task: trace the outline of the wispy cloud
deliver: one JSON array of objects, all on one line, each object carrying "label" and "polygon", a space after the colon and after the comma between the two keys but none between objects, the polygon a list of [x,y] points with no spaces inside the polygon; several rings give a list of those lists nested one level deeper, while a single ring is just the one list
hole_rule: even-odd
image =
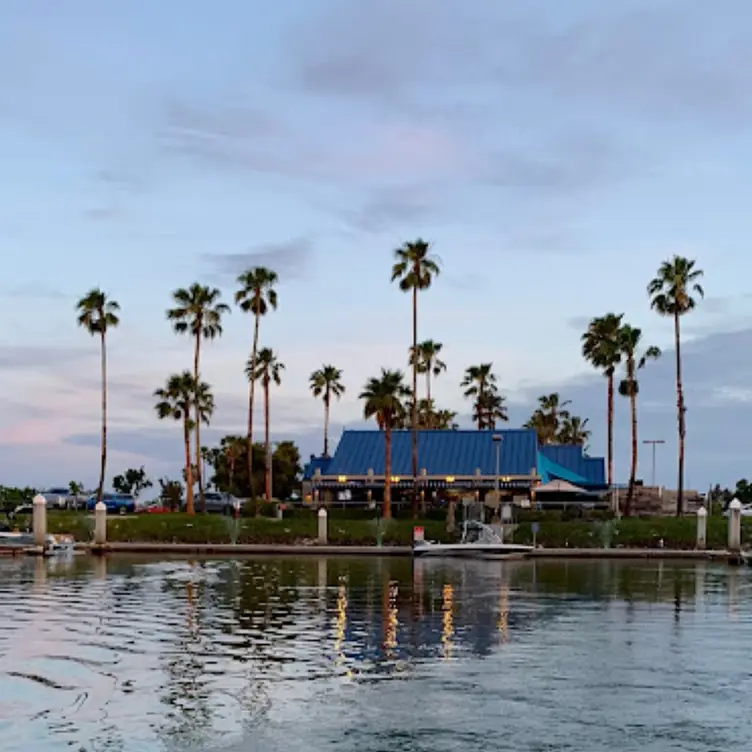
[{"label": "wispy cloud", "polygon": [[253,267],[265,267],[275,270],[282,278],[291,279],[299,278],[305,274],[309,266],[314,246],[312,237],[298,237],[285,242],[263,244],[244,252],[220,254],[206,254],[202,257],[206,263],[215,269],[222,276],[235,278],[241,273]]}]

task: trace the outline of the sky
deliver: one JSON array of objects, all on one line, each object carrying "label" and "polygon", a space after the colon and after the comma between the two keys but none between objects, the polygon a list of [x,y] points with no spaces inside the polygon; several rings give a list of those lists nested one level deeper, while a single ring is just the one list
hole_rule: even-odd
[{"label": "sky", "polygon": [[[725,0],[716,6],[684,0],[529,2],[390,0],[357,3],[334,0],[293,0],[275,5],[251,0],[184,1],[179,5],[133,0],[5,0],[0,9],[0,321],[0,485],[96,484],[99,452],[99,367],[97,342],[76,326],[75,300],[99,285],[122,306],[121,326],[110,334],[109,476],[143,464],[153,478],[180,474],[180,426],[157,421],[152,394],[171,373],[191,367],[192,342],[173,334],[164,316],[174,289],[198,281],[220,287],[230,303],[239,271],[263,263],[279,272],[279,310],[262,321],[261,338],[286,364],[283,383],[272,395],[273,439],[296,439],[305,457],[322,449],[323,407],[308,391],[308,374],[325,362],[342,368],[348,393],[333,409],[333,439],[346,427],[363,427],[360,388],[383,367],[405,368],[411,335],[411,300],[389,282],[393,248],[420,236],[432,242],[443,272],[420,302],[419,336],[442,341],[448,369],[434,384],[438,404],[458,411],[465,426],[470,409],[458,386],[467,365],[492,361],[516,427],[527,419],[538,396],[556,390],[592,427],[591,453],[605,452],[605,381],[580,358],[580,336],[591,316],[619,312],[665,354],[641,374],[640,439],[665,439],[658,451],[657,480],[676,485],[676,432],[672,323],[651,312],[645,287],[663,260],[677,253],[697,259],[707,297],[684,322],[687,413],[687,487],[702,489],[750,475],[747,425],[752,417],[752,293],[749,288],[748,209],[752,180],[752,11],[743,0]],[[222,339],[205,346],[201,374],[214,388],[218,408],[204,442],[245,430],[248,387],[243,372],[252,339],[252,319],[236,309],[226,320]],[[627,402],[619,400],[616,418],[617,479],[626,480],[630,458]],[[652,472],[649,453],[642,452],[639,474],[648,481]]]}]

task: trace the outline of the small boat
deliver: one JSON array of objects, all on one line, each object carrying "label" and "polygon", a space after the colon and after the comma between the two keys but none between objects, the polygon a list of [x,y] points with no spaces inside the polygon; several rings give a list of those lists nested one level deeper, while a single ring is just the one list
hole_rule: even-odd
[{"label": "small boat", "polygon": [[[29,532],[9,531],[0,531],[0,551],[7,551],[14,552],[35,547],[35,541],[34,534]],[[75,553],[75,542],[70,536],[58,536],[49,534],[46,536],[45,553],[49,555],[63,555]]]},{"label": "small boat", "polygon": [[532,546],[509,543],[504,543],[498,533],[490,526],[475,520],[466,520],[463,524],[463,531],[461,540],[457,543],[441,543],[419,540],[414,542],[413,555],[417,557],[478,557],[514,554],[524,554],[534,550]]}]

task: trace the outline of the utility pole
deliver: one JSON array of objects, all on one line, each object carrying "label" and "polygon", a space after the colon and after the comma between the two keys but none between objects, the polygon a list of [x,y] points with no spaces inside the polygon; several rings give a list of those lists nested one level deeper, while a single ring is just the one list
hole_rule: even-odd
[{"label": "utility pole", "polygon": [[656,446],[665,444],[665,441],[661,439],[656,439],[652,440],[643,440],[643,444],[652,446],[652,463],[651,484],[652,488],[656,486]]}]

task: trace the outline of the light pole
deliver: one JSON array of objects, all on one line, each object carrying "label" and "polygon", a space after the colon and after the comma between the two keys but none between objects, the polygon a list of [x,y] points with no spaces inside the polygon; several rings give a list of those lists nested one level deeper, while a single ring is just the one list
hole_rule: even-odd
[{"label": "light pole", "polygon": [[502,437],[500,434],[494,434],[492,437],[495,447],[495,495],[496,503],[499,509],[499,515],[501,515],[500,492],[500,457]]},{"label": "light pole", "polygon": [[665,440],[643,440],[643,444],[652,446],[652,463],[651,484],[652,488],[656,486],[656,446],[665,444]]}]

